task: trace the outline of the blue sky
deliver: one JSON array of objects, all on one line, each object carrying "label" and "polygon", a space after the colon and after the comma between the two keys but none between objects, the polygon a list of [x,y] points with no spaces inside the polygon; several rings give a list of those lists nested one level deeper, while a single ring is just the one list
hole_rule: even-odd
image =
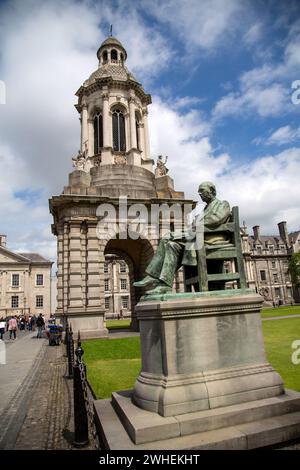
[{"label": "blue sky", "polygon": [[109,25],[113,23],[113,34],[122,42],[128,53],[127,66],[152,96],[153,103],[149,108],[151,154],[155,159],[158,154],[169,155],[168,165],[177,190],[185,190],[187,197],[197,198],[197,185],[201,180],[210,179],[216,182],[220,196],[240,206],[241,217],[249,227],[260,223],[263,233],[276,233],[278,221],[286,220],[290,231],[300,228],[299,206],[300,202],[300,125],[299,121],[300,105],[292,102],[292,83],[300,78],[300,2],[296,0],[164,0],[119,1],[31,0],[1,0],[0,5],[0,79],[6,84],[6,104],[0,104],[0,233],[7,233],[10,248],[38,252],[55,259],[56,242],[50,231],[51,219],[48,209],[48,198],[61,192],[72,169],[71,160],[78,150],[80,133],[78,115],[74,107],[76,100],[74,94],[81,84],[97,67],[96,50],[109,33]]}]

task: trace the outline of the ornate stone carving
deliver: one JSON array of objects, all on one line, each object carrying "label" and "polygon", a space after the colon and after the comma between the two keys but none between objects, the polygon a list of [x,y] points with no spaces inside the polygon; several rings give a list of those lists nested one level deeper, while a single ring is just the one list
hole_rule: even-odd
[{"label": "ornate stone carving", "polygon": [[127,164],[127,157],[125,155],[121,154],[119,155],[115,155],[114,158],[114,163],[117,164]]},{"label": "ornate stone carving", "polygon": [[163,159],[162,155],[159,155],[158,158],[157,162],[157,166],[155,170],[155,177],[159,177],[167,175],[168,171],[169,171],[166,166],[166,163],[168,159],[168,156],[165,157],[165,161],[163,161]]}]

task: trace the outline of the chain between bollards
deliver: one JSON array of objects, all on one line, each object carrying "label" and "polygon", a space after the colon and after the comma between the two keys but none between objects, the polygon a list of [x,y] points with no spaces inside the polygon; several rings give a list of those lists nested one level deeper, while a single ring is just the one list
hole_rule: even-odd
[{"label": "chain between bollards", "polygon": [[[76,356],[76,360],[73,367],[73,371],[74,399],[74,415],[75,435],[74,446],[78,447],[82,447],[88,445],[89,440],[88,418],[85,399],[86,388],[85,378],[85,367],[82,361],[82,357],[84,352],[81,346],[80,333],[79,331],[78,333],[77,347],[75,351]],[[82,370],[84,370],[84,374],[83,375]]]}]

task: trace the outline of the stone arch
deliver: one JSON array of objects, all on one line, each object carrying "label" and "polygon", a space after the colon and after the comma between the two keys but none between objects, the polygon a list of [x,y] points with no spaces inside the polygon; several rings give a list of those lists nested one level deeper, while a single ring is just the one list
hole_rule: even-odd
[{"label": "stone arch", "polygon": [[133,285],[134,281],[142,278],[145,274],[145,270],[154,253],[153,243],[149,240],[140,238],[136,240],[117,238],[108,239],[104,249],[104,255],[112,254],[117,256],[124,260],[127,264],[129,269],[130,289],[131,313],[132,317],[132,321],[131,325],[132,329],[137,329],[137,324],[135,312],[135,305],[143,294],[142,289],[136,289]]}]

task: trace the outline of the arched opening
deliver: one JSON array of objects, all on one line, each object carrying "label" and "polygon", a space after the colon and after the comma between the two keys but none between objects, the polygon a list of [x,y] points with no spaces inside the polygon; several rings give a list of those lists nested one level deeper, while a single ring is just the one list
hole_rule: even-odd
[{"label": "arched opening", "polygon": [[116,109],[113,111],[112,118],[113,141],[113,150],[116,151],[126,151],[126,145],[125,122],[125,118],[123,113],[120,109]]},{"label": "arched opening", "polygon": [[[105,260],[104,271],[107,270],[109,272],[104,272],[104,279],[110,279],[105,286],[105,298],[111,298],[109,307],[111,311],[113,307],[115,311],[111,313],[116,319],[121,307],[123,310],[123,316],[131,319],[131,325],[132,329],[137,329],[137,323],[135,313],[135,306],[144,292],[140,289],[136,289],[133,285],[134,281],[142,278],[145,274],[145,270],[150,261],[153,256],[154,250],[149,240],[143,239],[134,240],[130,239],[122,239],[118,238],[109,240],[104,250]],[[126,267],[122,273],[122,265]],[[114,305],[111,304],[114,295]],[[125,309],[126,302],[128,302],[128,307]],[[114,283],[112,286],[112,279],[114,279]],[[108,307],[108,300],[105,305]]]},{"label": "arched opening", "polygon": [[95,115],[94,120],[94,153],[95,155],[101,152],[101,148],[103,147],[103,121],[102,114],[99,112]]},{"label": "arched opening", "polygon": [[102,59],[103,59],[103,63],[106,63],[108,60],[108,54],[106,50],[103,52]]},{"label": "arched opening", "polygon": [[111,52],[111,61],[113,61],[117,62],[118,60],[118,54],[116,50],[114,49],[112,49]]}]

